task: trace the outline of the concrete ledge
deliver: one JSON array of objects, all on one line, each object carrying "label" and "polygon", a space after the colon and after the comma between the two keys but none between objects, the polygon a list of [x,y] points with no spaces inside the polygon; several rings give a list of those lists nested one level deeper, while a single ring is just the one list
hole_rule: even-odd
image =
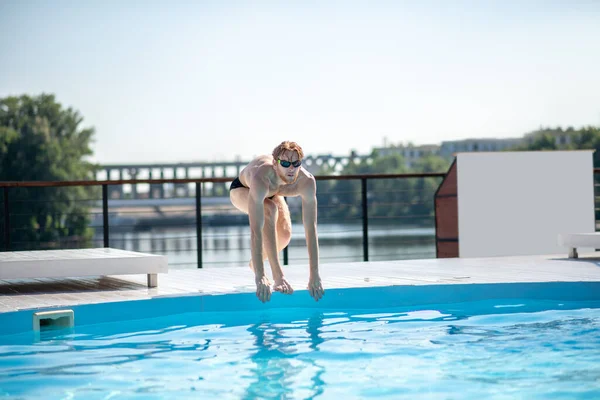
[{"label": "concrete ledge", "polygon": [[575,233],[559,234],[558,239],[558,244],[568,249],[569,253],[569,258],[578,258],[578,253],[581,252],[581,249],[586,248],[583,251],[591,252],[600,247],[600,231],[595,233]]},{"label": "concrete ledge", "polygon": [[577,233],[559,234],[558,241],[559,245],[570,248],[571,247],[580,248],[578,247],[595,248],[600,248],[600,231],[595,233]]},{"label": "concrete ledge", "polygon": [[[54,250],[33,251],[0,252],[0,279],[5,280],[14,279],[95,276],[141,274],[154,275],[158,273],[168,273],[168,262],[166,256],[127,251],[109,248],[96,248],[92,249]],[[149,275],[147,283],[156,285],[156,280],[151,280]]]}]

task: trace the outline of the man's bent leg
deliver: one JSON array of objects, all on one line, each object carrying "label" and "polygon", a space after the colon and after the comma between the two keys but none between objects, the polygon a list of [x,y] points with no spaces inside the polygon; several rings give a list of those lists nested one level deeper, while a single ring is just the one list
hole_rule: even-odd
[{"label": "man's bent leg", "polygon": [[280,244],[278,239],[278,229],[280,214],[276,198],[280,196],[277,196],[273,199],[265,199],[265,224],[263,230],[263,237],[266,248],[266,252],[272,271],[274,282],[274,290],[292,294],[293,290],[291,286],[284,277],[279,258],[279,252],[287,243],[285,242]]},{"label": "man's bent leg", "polygon": [[274,196],[273,201],[277,204],[278,210],[278,215],[276,227],[277,231],[277,235],[278,251],[280,252],[290,243],[292,231],[291,220],[289,209],[286,202],[284,198],[280,196]]},{"label": "man's bent leg", "polygon": [[[239,210],[248,215],[249,189],[241,187],[240,188],[236,188],[230,191],[230,199],[233,205]],[[250,261],[250,267],[254,273],[257,286],[257,297],[264,302],[266,297],[267,302],[270,298],[271,292],[271,283],[265,275],[259,278],[256,276],[256,272],[253,267]]]}]

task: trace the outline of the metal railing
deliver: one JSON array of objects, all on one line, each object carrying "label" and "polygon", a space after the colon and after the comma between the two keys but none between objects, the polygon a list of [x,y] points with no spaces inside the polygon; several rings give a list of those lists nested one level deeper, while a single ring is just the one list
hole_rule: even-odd
[{"label": "metal railing", "polygon": [[[102,188],[101,198],[77,200],[92,202],[91,209],[98,209],[100,225],[95,226],[101,233],[101,238],[92,239],[92,242],[101,242],[104,247],[114,246],[113,230],[111,226],[113,218],[117,213],[109,208],[111,201],[117,199],[109,199],[109,187],[115,185],[170,185],[174,186],[189,185],[193,186],[195,192],[193,198],[189,198],[191,207],[179,209],[178,212],[193,212],[193,217],[181,218],[179,226],[195,226],[195,238],[196,266],[200,268],[207,264],[203,258],[205,252],[203,227],[207,225],[207,211],[214,216],[215,210],[203,205],[205,201],[210,203],[211,197],[202,196],[202,184],[222,184],[231,182],[234,178],[219,178],[118,180],[104,181],[34,182],[0,182],[3,194],[2,205],[3,215],[0,222],[3,233],[3,251],[49,248],[89,247],[89,243],[66,238],[47,242],[41,240],[14,242],[11,237],[15,230],[23,229],[16,219],[29,217],[12,211],[18,202],[45,200],[23,200],[22,192],[19,200],[12,197],[12,190],[49,190],[53,188],[84,187]],[[386,180],[397,180],[390,186],[398,185],[409,180],[421,180],[430,178],[439,183],[445,173],[424,173],[420,174],[379,174],[324,176],[317,176],[319,202],[319,215],[323,215],[328,224],[340,222],[351,223],[359,222],[362,246],[362,261],[368,261],[371,257],[369,243],[370,226],[382,225],[378,220],[383,219],[390,221],[394,218],[404,218],[403,224],[408,226],[421,225],[433,226],[432,215],[416,216],[412,215],[382,216],[373,211],[369,212],[369,207],[376,208],[378,204],[376,199],[371,198],[369,184]],[[338,211],[345,208],[355,210],[351,213],[346,213],[343,221],[336,221],[337,217],[329,215],[332,209]],[[330,187],[341,181],[351,182],[345,190],[332,191]],[[288,265],[290,258],[289,246],[283,250],[283,263]],[[424,196],[424,202],[433,204],[433,191]],[[135,229],[139,226],[126,226],[122,224],[114,230]],[[388,204],[382,203],[378,206],[392,208],[398,205],[392,200]],[[403,194],[399,192],[389,194],[388,198],[400,198]],[[289,198],[290,209],[298,209],[298,204],[294,205],[294,199]],[[128,210],[129,215],[141,214],[141,211]],[[351,242],[357,239],[355,232],[349,232],[352,236]],[[235,211],[229,210],[229,216],[235,216]],[[423,218],[428,218],[430,223],[422,223]],[[184,236],[185,242],[192,237]],[[239,212],[242,221],[245,216]],[[342,238],[345,243],[351,240]],[[123,244],[125,239],[117,240]],[[175,196],[170,199],[182,199]]]},{"label": "metal railing", "polygon": [[[246,217],[229,205],[215,204],[212,197],[203,196],[202,185],[227,184],[234,178],[218,178],[117,180],[103,181],[33,182],[0,182],[2,197],[0,207],[1,250],[7,251],[55,248],[116,247],[162,254],[175,252],[173,266],[182,265],[199,267],[237,264],[249,261],[249,231]],[[446,173],[421,173],[417,174],[375,174],[328,176],[317,176],[319,213],[319,225],[322,259],[342,261],[363,261],[405,258],[420,258],[435,257],[433,200],[434,192]],[[98,196],[73,201],[87,202],[92,217],[90,226],[96,231],[92,239],[82,240],[66,236],[59,239],[13,240],[13,236],[23,229],[23,220],[33,217],[36,202],[44,202],[44,195],[32,201],[23,191],[50,190],[61,188],[87,188],[95,188]],[[140,206],[136,209],[119,210],[111,209],[111,203],[118,199],[109,199],[109,187],[114,185],[128,186],[139,185],[159,185],[166,187],[188,185],[194,196],[182,199],[175,193],[164,202],[174,199],[188,201],[171,207],[176,210],[166,211],[164,206]],[[298,234],[282,252],[282,263],[308,260],[307,255],[300,257],[294,247],[305,248],[302,237]],[[147,229],[160,230],[168,219],[168,229],[186,229],[184,236],[143,236]],[[352,249],[351,255],[328,254],[327,243]],[[402,246],[420,249],[415,252],[393,253],[377,253],[378,249],[391,249]],[[223,262],[216,259],[215,252],[232,254],[239,253],[241,257],[233,261],[229,258]],[[288,202],[294,218],[300,216],[298,199],[288,198]],[[600,169],[594,169],[595,197],[600,196]],[[410,227],[423,228],[421,233],[391,232],[398,227]],[[222,233],[214,231],[224,225],[242,226],[239,231]],[[344,230],[320,229],[341,223],[352,226]],[[231,249],[231,243],[236,241],[239,247]],[[150,213],[161,217],[146,219]],[[169,243],[174,243],[175,250],[168,249]],[[66,196],[59,201],[70,202]],[[177,257],[184,252],[187,258]]]}]

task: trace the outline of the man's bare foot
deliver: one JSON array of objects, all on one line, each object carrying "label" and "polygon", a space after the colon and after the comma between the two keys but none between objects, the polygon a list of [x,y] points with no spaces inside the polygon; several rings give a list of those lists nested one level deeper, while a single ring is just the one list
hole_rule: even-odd
[{"label": "man's bare foot", "polygon": [[275,282],[273,287],[274,291],[277,291],[286,294],[292,294],[294,290],[284,277],[280,277],[282,278],[276,279],[273,281]]}]

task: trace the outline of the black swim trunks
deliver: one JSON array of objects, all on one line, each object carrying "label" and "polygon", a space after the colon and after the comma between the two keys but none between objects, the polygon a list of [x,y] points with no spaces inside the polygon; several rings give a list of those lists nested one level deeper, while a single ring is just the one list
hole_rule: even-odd
[{"label": "black swim trunks", "polygon": [[[230,191],[234,189],[242,187],[246,188],[247,187],[243,185],[239,179],[239,177],[236,177],[232,182],[230,186]],[[272,196],[268,198],[273,200],[274,196]]]},{"label": "black swim trunks", "polygon": [[230,190],[242,187],[245,187],[241,182],[239,179],[239,177],[236,177],[233,181],[230,186]]}]

